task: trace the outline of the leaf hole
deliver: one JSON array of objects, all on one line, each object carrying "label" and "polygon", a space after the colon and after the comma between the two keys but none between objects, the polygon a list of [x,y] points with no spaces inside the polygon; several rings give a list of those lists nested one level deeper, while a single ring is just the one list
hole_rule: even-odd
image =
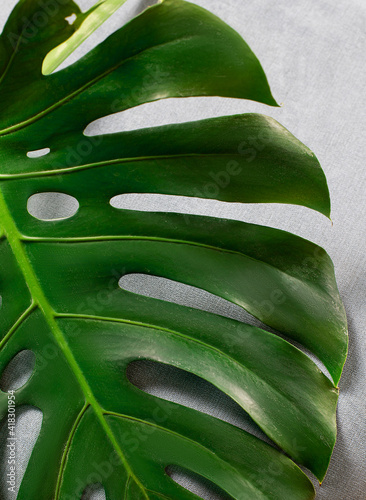
[{"label": "leaf hole", "polygon": [[43,417],[42,411],[35,407],[31,406],[22,406],[20,407],[15,407],[15,433],[16,439],[14,448],[9,448],[9,434],[8,423],[6,419],[2,422],[0,433],[0,468],[4,474],[11,474],[12,472],[10,468],[12,464],[8,463],[12,453],[15,452],[16,465],[14,491],[8,491],[9,484],[4,481],[0,481],[0,498],[4,500],[16,500],[20,486],[34,447],[36,443],[41,430]]},{"label": "leaf hole", "polygon": [[85,489],[82,495],[81,500],[106,500],[106,495],[105,490],[101,483],[94,483],[89,485],[88,485]]},{"label": "leaf hole", "polygon": [[[130,210],[143,212],[170,213],[178,213],[184,216],[184,223],[189,227],[192,222],[191,216],[197,215],[209,217],[217,217],[259,225],[269,226],[291,232],[309,240],[314,239],[314,226],[326,230],[329,222],[322,214],[302,206],[276,203],[241,203],[227,202],[216,199],[223,188],[219,181],[208,176],[207,183],[197,187],[196,191],[201,196],[185,196],[150,193],[127,193],[116,195],[110,199],[110,205],[114,208],[124,210]],[[302,221],[305,214],[309,219],[309,223],[305,227]]]},{"label": "leaf hole", "polygon": [[144,392],[168,401],[174,402],[186,407],[194,409],[232,424],[272,444],[271,442],[252,419],[247,412],[240,407],[237,403],[222,391],[206,380],[185,370],[162,363],[150,360],[135,360],[128,365],[126,374],[129,381],[136,387]]},{"label": "leaf hole", "polygon": [[24,386],[28,381],[33,373],[36,360],[35,354],[29,350],[23,350],[16,354],[3,371],[0,381],[0,387],[1,391],[6,392],[13,390],[17,390]]},{"label": "leaf hole", "polygon": [[70,25],[74,24],[75,20],[76,22],[77,17],[75,13],[71,15],[66,17],[65,19],[68,23]]},{"label": "leaf hole", "polygon": [[262,323],[247,312],[241,307],[202,289],[172,280],[152,275],[132,273],[123,276],[119,281],[119,286],[124,290],[144,296],[194,308],[258,326],[263,327]]},{"label": "leaf hole", "polygon": [[44,221],[62,220],[67,219],[75,215],[79,208],[79,204],[76,198],[65,193],[51,192],[46,192],[42,193],[38,193],[33,195],[28,199],[27,208],[30,215],[37,219]]},{"label": "leaf hole", "polygon": [[204,500],[234,500],[232,496],[227,493],[218,486],[206,478],[198,474],[181,467],[173,465],[171,465],[166,468],[166,472],[171,478],[175,482],[187,490],[193,493]]},{"label": "leaf hole", "polygon": [[46,155],[50,153],[50,148],[44,148],[42,149],[36,150],[27,152],[27,157],[30,158],[38,158]]},{"label": "leaf hole", "polygon": [[[211,215],[215,212],[215,208],[222,203],[216,200],[205,199],[197,197],[193,197],[150,193],[125,193],[114,196],[110,200],[110,205],[117,209],[131,210],[145,212],[165,212],[180,213],[188,215]],[[206,195],[215,195],[213,190],[211,194],[208,190]],[[189,217],[187,217],[185,222],[189,225]]]}]

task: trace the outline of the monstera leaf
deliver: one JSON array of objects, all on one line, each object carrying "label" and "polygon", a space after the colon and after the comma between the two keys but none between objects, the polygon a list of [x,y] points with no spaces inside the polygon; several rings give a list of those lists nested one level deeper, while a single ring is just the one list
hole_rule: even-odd
[{"label": "monstera leaf", "polygon": [[[272,202],[304,205],[329,216],[329,197],[325,177],[313,153],[275,120],[261,115],[249,114],[93,137],[84,136],[86,126],[97,118],[161,98],[212,95],[249,99],[276,106],[259,62],[239,35],[207,11],[181,0],[166,0],[146,10],[76,63],[54,74],[42,74],[42,63],[49,52],[46,67],[52,70],[86,35],[95,20],[82,13],[72,1],[62,0],[52,14],[44,10],[50,3],[19,0],[1,36],[0,203],[1,371],[21,350],[32,350],[37,359],[31,379],[14,393],[17,408],[30,404],[43,412],[42,426],[17,495],[20,500],[80,499],[88,484],[102,482],[107,499],[193,499],[198,497],[174,482],[166,472],[169,466],[179,467],[214,483],[231,499],[313,499],[313,485],[296,463],[312,471],[320,481],[324,478],[336,438],[337,386],[348,349],[345,315],[335,281],[332,262],[324,250],[297,236],[272,228],[215,218],[114,209],[109,200],[120,193],[156,193],[213,198],[228,202]],[[153,360],[188,371],[212,383],[239,404],[277,446],[273,446],[234,426],[193,409],[159,399],[136,388],[126,377],[127,366],[135,360]],[[309,357],[277,334],[220,316],[129,292],[118,285],[121,277],[130,273],[142,273],[163,277],[203,289],[241,306],[275,330],[305,346],[326,365],[334,381],[329,380]],[[32,194],[58,191],[78,199],[79,209],[73,217],[45,222],[32,216],[26,206]],[[7,415],[7,394],[1,393],[1,416]],[[35,157],[31,153],[39,149],[49,154]],[[119,2],[105,2],[112,10]]]}]

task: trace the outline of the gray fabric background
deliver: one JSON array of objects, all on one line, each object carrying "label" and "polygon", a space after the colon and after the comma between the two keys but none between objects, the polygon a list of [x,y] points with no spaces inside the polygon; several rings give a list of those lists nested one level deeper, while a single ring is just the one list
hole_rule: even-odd
[{"label": "gray fabric background", "polygon": [[[176,211],[217,216],[264,224],[292,231],[325,247],[334,261],[339,288],[348,313],[350,332],[350,352],[340,384],[341,392],[338,410],[339,435],[327,477],[318,492],[318,500],[366,500],[366,397],[365,270],[366,231],[365,227],[366,181],[364,170],[366,152],[365,137],[366,71],[365,64],[366,4],[364,0],[274,0],[193,0],[198,4],[217,14],[241,34],[259,58],[266,72],[274,95],[282,107],[275,109],[251,102],[217,98],[174,99],[150,104],[100,120],[88,127],[87,134],[94,134],[245,112],[265,113],[277,119],[316,153],[327,175],[332,201],[333,228],[325,217],[302,207],[229,204],[195,199],[162,198],[157,196],[130,196],[119,202],[119,206],[142,209]],[[218,391],[191,376],[182,376],[172,371],[159,371],[151,365],[134,367],[131,375],[136,384],[148,391],[202,410],[246,428],[250,425],[242,411]],[[242,320],[247,316],[238,308],[209,294],[173,284],[163,288],[158,280],[143,280],[127,283],[130,289],[139,290],[143,287],[156,296],[167,298]],[[70,63],[154,1],[130,0],[64,64]],[[21,439],[18,452],[20,473],[26,463],[40,424],[41,415],[34,410],[19,414],[17,432]],[[3,379],[3,385],[8,387],[26,376],[30,359],[22,359]],[[206,499],[217,500],[223,497],[180,476],[181,482]],[[48,214],[62,209],[62,201],[50,198],[39,202],[35,209]],[[1,0],[0,20],[1,27],[14,4],[15,0]],[[101,490],[87,493],[85,498],[103,500],[104,494]],[[3,481],[0,486],[0,498],[14,498],[6,495]],[[91,0],[79,0],[80,5],[85,8],[95,2]]]}]

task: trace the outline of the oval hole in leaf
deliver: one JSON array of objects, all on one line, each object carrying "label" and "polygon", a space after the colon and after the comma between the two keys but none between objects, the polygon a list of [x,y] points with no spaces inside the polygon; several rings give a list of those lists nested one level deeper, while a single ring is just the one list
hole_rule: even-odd
[{"label": "oval hole in leaf", "polygon": [[44,221],[60,220],[69,218],[76,214],[79,208],[79,204],[76,198],[65,193],[51,192],[46,192],[42,193],[33,194],[28,200],[27,207],[29,214],[38,219]]},{"label": "oval hole in leaf", "polygon": [[132,273],[123,276],[119,281],[120,288],[127,291],[145,296],[194,308],[258,326],[263,327],[262,323],[247,312],[241,307],[213,294],[199,288],[165,278],[143,274]]},{"label": "oval hole in leaf", "polygon": [[82,495],[81,500],[106,500],[106,495],[104,487],[99,483],[93,483],[95,484],[88,485],[85,489]]},{"label": "oval hole in leaf", "polygon": [[227,493],[215,484],[202,476],[193,472],[177,466],[168,466],[166,469],[166,473],[170,476],[173,481],[205,500],[234,500],[232,496]]},{"label": "oval hole in leaf", "polygon": [[42,149],[36,150],[27,152],[27,157],[30,158],[36,158],[44,156],[50,153],[50,148],[44,148]]},{"label": "oval hole in leaf", "polygon": [[24,350],[16,354],[6,367],[1,376],[0,383],[0,387],[1,391],[6,392],[13,390],[17,390],[25,385],[30,378],[34,370],[36,358],[33,352],[29,350]]},{"label": "oval hole in leaf", "polygon": [[129,363],[127,370],[127,377],[132,384],[142,391],[165,400],[174,402],[187,407],[192,408],[232,424],[252,434],[269,443],[273,444],[244,410],[232,399],[222,391],[209,382],[196,375],[176,367],[150,360],[139,360]]},{"label": "oval hole in leaf", "polygon": [[[16,447],[16,479],[15,492],[8,492],[8,485],[3,481],[0,482],[0,498],[3,500],[16,500],[18,491],[34,447],[38,438],[42,426],[43,414],[41,410],[32,406],[16,407],[16,414],[15,433],[17,438]],[[9,433],[6,419],[4,420],[1,427],[0,434],[0,468],[4,474],[10,473],[8,461],[9,459],[9,448],[7,448]]]}]

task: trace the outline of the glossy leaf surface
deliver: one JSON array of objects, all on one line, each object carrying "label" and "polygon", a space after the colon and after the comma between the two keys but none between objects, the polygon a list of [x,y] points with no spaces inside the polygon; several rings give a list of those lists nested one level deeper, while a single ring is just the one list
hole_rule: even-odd
[{"label": "glossy leaf surface", "polygon": [[69,15],[66,19],[69,23],[75,25],[75,32],[66,40],[58,46],[52,49],[45,58],[42,67],[43,74],[50,74],[80,45],[102,24],[119,8],[127,1],[125,0],[102,0],[97,3],[85,13],[80,12],[76,5],[73,13]]},{"label": "glossy leaf surface", "polygon": [[[21,349],[33,350],[37,360],[33,376],[16,394],[18,405],[33,405],[43,412],[42,428],[19,491],[18,499],[79,499],[89,483],[102,482],[108,499],[192,499],[198,497],[174,483],[166,473],[167,466],[176,465],[208,479],[234,499],[313,499],[313,485],[295,463],[303,464],[322,481],[335,443],[337,389],[306,355],[276,334],[220,316],[127,292],[119,287],[120,277],[133,272],[164,277],[201,288],[239,305],[265,323],[308,348],[324,362],[337,384],[347,352],[347,325],[329,256],[319,246],[280,230],[239,222],[198,216],[119,210],[109,204],[111,197],[123,193],[157,193],[212,198],[232,202],[272,202],[304,205],[329,216],[330,206],[326,179],[313,153],[272,118],[249,114],[87,138],[82,132],[92,120],[160,98],[211,95],[251,99],[275,106],[262,67],[244,41],[230,28],[203,9],[180,0],[167,0],[145,11],[72,66],[47,76],[41,73],[43,59],[51,49],[70,39],[83,24],[64,21],[78,9],[73,2],[65,2],[46,27],[25,38],[22,16],[33,18],[36,7],[33,1],[20,0],[1,37],[0,120],[0,239],[1,347],[1,371]],[[209,381],[237,402],[280,449],[271,446],[246,432],[203,413],[145,394],[130,383],[125,372],[130,362],[146,358],[180,368]],[[70,218],[50,221],[38,220],[27,211],[27,202],[35,193],[60,192],[76,198],[80,210]],[[8,398],[2,393],[0,403],[4,415]],[[43,156],[29,154],[43,149]]]}]

